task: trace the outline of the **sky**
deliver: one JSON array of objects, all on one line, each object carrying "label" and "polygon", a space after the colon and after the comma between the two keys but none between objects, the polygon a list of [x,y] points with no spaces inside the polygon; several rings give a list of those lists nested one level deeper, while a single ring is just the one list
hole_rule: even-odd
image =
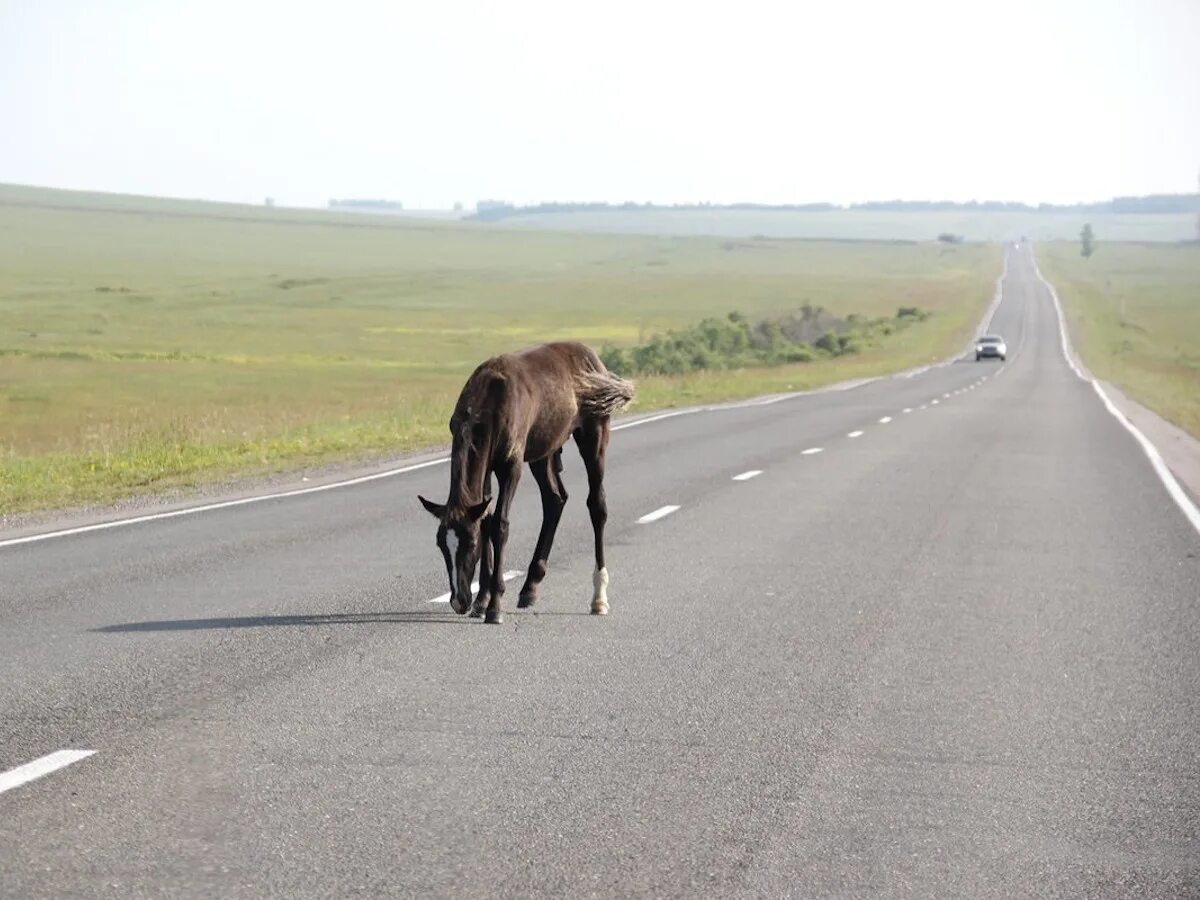
[{"label": "sky", "polygon": [[0,182],[260,203],[269,195],[282,205],[324,206],[331,197],[383,198],[426,209],[493,198],[521,204],[546,201],[836,203],[898,198],[1072,202],[1133,194],[1195,191],[1200,170],[1200,0],[867,0],[764,2],[401,0],[306,3],[301,0],[0,0]]}]

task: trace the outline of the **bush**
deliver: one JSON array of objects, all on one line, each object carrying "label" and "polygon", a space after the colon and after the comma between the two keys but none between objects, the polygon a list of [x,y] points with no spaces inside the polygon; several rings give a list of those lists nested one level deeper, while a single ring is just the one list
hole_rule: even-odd
[{"label": "bush", "polygon": [[600,356],[607,368],[620,375],[651,374],[674,375],[688,372],[806,362],[819,358],[857,353],[874,342],[927,317],[928,313],[916,307],[901,307],[894,318],[867,319],[854,313],[841,320],[822,308],[805,303],[796,313],[752,323],[740,312],[731,312],[724,319],[707,318],[686,329],[653,336],[648,343],[629,348],[603,347]]}]

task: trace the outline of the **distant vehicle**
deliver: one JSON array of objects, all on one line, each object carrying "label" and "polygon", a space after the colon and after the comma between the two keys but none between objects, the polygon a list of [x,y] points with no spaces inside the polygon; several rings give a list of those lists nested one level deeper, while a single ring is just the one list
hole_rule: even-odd
[{"label": "distant vehicle", "polygon": [[1003,338],[999,336],[983,336],[977,339],[975,346],[975,356],[976,362],[985,357],[992,358],[998,358],[1003,361],[1007,358],[1007,347]]}]

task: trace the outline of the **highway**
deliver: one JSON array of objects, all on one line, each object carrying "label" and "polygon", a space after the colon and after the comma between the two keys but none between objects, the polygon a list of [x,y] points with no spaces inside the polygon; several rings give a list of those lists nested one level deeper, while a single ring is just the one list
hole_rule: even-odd
[{"label": "highway", "polygon": [[[501,627],[454,615],[443,601],[447,577],[417,493],[444,500],[449,470],[443,462],[344,487],[20,543],[0,541],[0,773],[0,897],[682,896],[1155,897],[1200,896],[1200,537],[1140,446],[1066,361],[1055,305],[1026,247],[1010,250],[991,330],[1009,339],[1008,362],[957,361],[851,388],[650,418],[615,432],[608,461],[610,616],[588,616],[592,562],[583,468],[572,446],[564,453],[569,499],[537,609],[518,612],[512,583]],[[536,488],[526,477],[514,506],[508,565],[526,566],[541,518]],[[41,778],[23,767],[67,749],[94,753],[50,759]]]}]

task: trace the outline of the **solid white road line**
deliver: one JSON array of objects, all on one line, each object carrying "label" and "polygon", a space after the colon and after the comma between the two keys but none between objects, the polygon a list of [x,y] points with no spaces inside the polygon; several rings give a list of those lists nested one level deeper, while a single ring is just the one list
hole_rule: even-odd
[{"label": "solid white road line", "polygon": [[762,470],[749,470],[734,476],[733,476],[732,480],[737,481],[747,481],[763,473]]},{"label": "solid white road line", "polygon": [[880,424],[886,424],[893,420],[889,416],[884,416],[878,420]]},{"label": "solid white road line", "polygon": [[823,448],[817,447],[809,448],[802,451],[802,455],[810,455],[817,454],[822,452]]},{"label": "solid white road line", "polygon": [[1074,361],[1061,304],[1056,289],[1042,276],[1035,257],[1034,262],[1035,273],[1051,295],[1057,315],[1064,358],[1074,373],[1083,381],[1089,382],[1109,413],[1133,436],[1151,463],[1152,467],[1172,499],[1195,530],[1200,534],[1200,511],[1180,485],[1163,460],[1160,453],[1151,441],[1116,408],[1102,388],[1097,380],[1084,374]]},{"label": "solid white road line", "polygon": [[41,777],[93,755],[97,751],[63,749],[0,774],[0,794]]},{"label": "solid white road line", "polygon": [[860,436],[864,433],[862,430],[857,430],[849,433],[847,435],[848,438],[856,438]]},{"label": "solid white road line", "polygon": [[445,457],[378,473],[318,486],[273,493],[175,510],[48,532],[0,541],[0,547],[4,547],[108,529],[140,523],[174,518],[214,510],[252,504],[277,499],[321,492],[382,479],[448,462],[450,457]]},{"label": "solid white road line", "polygon": [[[518,570],[508,570],[503,573],[503,580],[508,582],[522,573]],[[434,603],[448,603],[450,599],[450,592],[431,599],[427,602]],[[479,581],[474,581],[471,586],[471,592],[474,593],[479,590]]]},{"label": "solid white road line", "polygon": [[640,524],[646,524],[663,518],[678,510],[681,507],[677,505],[666,505],[647,514],[641,517],[636,521]]}]

